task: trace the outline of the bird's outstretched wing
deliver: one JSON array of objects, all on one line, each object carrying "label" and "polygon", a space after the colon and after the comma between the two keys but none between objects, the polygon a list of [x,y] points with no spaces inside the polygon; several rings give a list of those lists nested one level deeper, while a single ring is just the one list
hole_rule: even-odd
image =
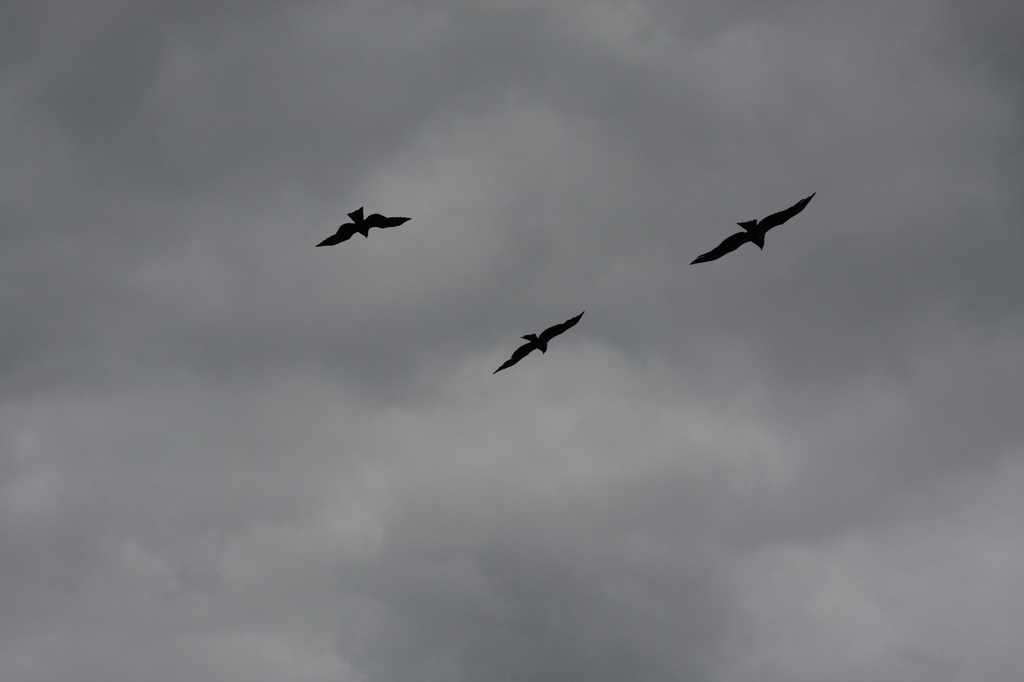
[{"label": "bird's outstretched wing", "polygon": [[718,246],[712,250],[701,255],[690,263],[693,264],[711,261],[715,260],[735,250],[745,243],[751,240],[748,232],[739,232],[728,237]]},{"label": "bird's outstretched wing", "polygon": [[363,207],[360,207],[359,209],[348,214],[352,221],[358,224],[363,221]]},{"label": "bird's outstretched wing", "polygon": [[340,226],[337,232],[316,245],[318,247],[334,245],[338,244],[349,239],[357,232],[356,227],[353,223],[347,223],[341,226]]},{"label": "bird's outstretched wing", "polygon": [[495,374],[500,371],[514,365],[536,348],[536,345],[532,342],[530,342],[522,345],[513,352],[512,357],[494,371]]},{"label": "bird's outstretched wing", "polygon": [[546,342],[556,336],[561,334],[578,323],[585,311],[578,315],[562,323],[550,327],[544,330],[539,336],[539,340]]},{"label": "bird's outstretched wing", "polygon": [[816,194],[816,192],[808,197],[803,199],[792,206],[784,210],[770,215],[758,222],[758,227],[765,232],[776,226],[781,225],[802,211]]},{"label": "bird's outstretched wing", "polygon": [[372,228],[388,228],[401,225],[410,219],[406,217],[388,217],[377,213],[369,215],[365,219],[364,224],[367,229]]}]

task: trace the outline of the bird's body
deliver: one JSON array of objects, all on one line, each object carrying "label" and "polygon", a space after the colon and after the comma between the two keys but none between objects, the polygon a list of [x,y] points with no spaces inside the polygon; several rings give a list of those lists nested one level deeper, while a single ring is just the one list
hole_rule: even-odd
[{"label": "bird's body", "polygon": [[802,211],[814,196],[816,192],[785,210],[772,214],[759,221],[754,220],[737,223],[745,230],[727,237],[718,247],[697,257],[691,264],[713,261],[735,250],[747,242],[752,242],[763,250],[765,235],[769,230],[787,221]]},{"label": "bird's body", "polygon": [[408,217],[387,217],[377,213],[364,217],[362,206],[358,210],[348,214],[352,221],[341,225],[335,234],[322,241],[316,247],[334,245],[347,240],[356,234],[361,234],[366,238],[370,229],[375,227],[383,229],[400,225],[408,221]]},{"label": "bird's body", "polygon": [[515,350],[510,358],[493,373],[496,373],[517,363],[524,357],[534,350],[539,350],[543,353],[546,353],[549,341],[554,337],[564,332],[579,322],[584,313],[580,314],[564,322],[545,329],[541,334],[530,334],[522,336],[527,342]]}]

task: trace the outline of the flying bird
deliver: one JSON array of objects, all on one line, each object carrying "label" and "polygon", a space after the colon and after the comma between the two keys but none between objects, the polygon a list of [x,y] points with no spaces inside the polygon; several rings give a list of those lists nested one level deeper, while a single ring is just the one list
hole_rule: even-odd
[{"label": "flying bird", "polygon": [[564,332],[577,324],[583,315],[585,311],[564,322],[545,329],[540,335],[530,334],[520,337],[528,341],[513,352],[511,357],[493,373],[496,373],[517,363],[524,357],[534,350],[539,350],[543,353],[546,353],[548,342],[554,337]]},{"label": "flying bird", "polygon": [[388,217],[375,213],[364,218],[362,206],[358,210],[348,214],[352,221],[341,225],[335,234],[327,238],[316,246],[319,247],[333,245],[346,241],[357,233],[361,234],[368,238],[368,231],[372,228],[387,228],[400,225],[408,221],[408,217]]},{"label": "flying bird", "polygon": [[737,223],[745,231],[736,233],[728,237],[718,246],[714,249],[697,257],[691,264],[713,261],[735,250],[747,242],[752,242],[763,250],[765,234],[771,229],[784,223],[802,211],[816,194],[816,192],[785,210],[772,214],[759,221],[755,220]]}]

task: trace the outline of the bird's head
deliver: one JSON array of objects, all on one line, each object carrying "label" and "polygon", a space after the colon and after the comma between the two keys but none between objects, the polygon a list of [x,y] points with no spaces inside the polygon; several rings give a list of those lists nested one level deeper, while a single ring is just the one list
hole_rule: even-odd
[{"label": "bird's head", "polygon": [[539,341],[539,340],[536,334],[528,334],[521,337],[523,339],[535,343]]},{"label": "bird's head", "polygon": [[736,223],[746,231],[751,241],[761,249],[763,249],[764,239],[764,230],[759,228],[757,219]]}]

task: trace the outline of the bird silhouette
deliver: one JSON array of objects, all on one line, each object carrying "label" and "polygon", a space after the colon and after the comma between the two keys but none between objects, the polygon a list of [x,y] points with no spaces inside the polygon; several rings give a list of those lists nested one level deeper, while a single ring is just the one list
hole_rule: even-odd
[{"label": "bird silhouette", "polygon": [[547,349],[547,344],[552,338],[564,332],[578,323],[585,311],[564,322],[545,329],[540,335],[530,334],[520,337],[528,341],[514,351],[510,359],[500,366],[494,373],[496,373],[517,363],[524,357],[534,350],[539,350],[544,354]]},{"label": "bird silhouette", "polygon": [[315,246],[320,247],[334,245],[347,240],[357,233],[367,237],[370,228],[387,228],[400,225],[408,221],[408,217],[388,217],[375,213],[364,218],[362,206],[358,210],[348,214],[352,221],[339,226],[338,231]]},{"label": "bird silhouette", "polygon": [[691,264],[713,261],[735,250],[747,242],[752,242],[763,250],[765,234],[771,229],[784,223],[802,211],[816,194],[816,192],[784,210],[770,215],[759,221],[754,220],[737,223],[745,231],[736,233],[728,237],[718,246],[714,249],[697,257]]}]

